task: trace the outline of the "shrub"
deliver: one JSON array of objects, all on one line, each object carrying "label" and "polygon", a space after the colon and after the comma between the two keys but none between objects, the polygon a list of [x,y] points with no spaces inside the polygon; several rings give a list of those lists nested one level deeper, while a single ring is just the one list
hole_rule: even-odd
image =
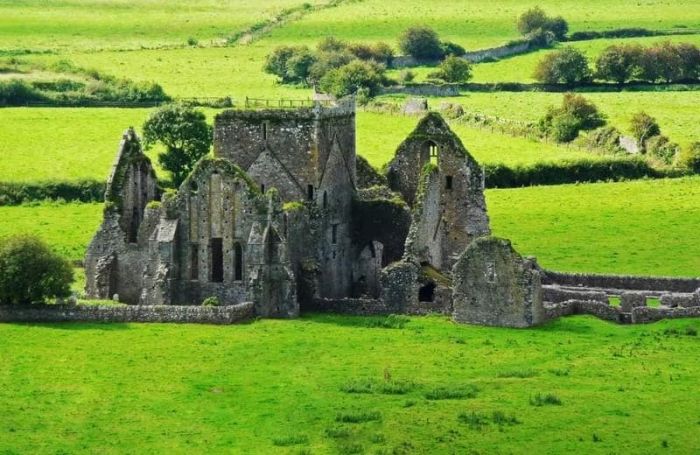
[{"label": "shrub", "polygon": [[655,157],[665,164],[669,165],[673,163],[679,151],[679,146],[676,144],[671,142],[666,136],[660,135],[656,135],[646,140],[644,144],[644,148],[647,154]]},{"label": "shrub", "polygon": [[700,173],[700,142],[694,142],[687,147],[682,150],[679,156],[679,165],[695,173]]},{"label": "shrub", "polygon": [[42,241],[38,237],[30,235],[17,235],[0,240],[0,304],[21,304],[42,303],[51,298],[63,298],[70,295],[70,286],[73,281],[73,271],[70,263],[55,253]]},{"label": "shrub", "polygon": [[319,84],[320,88],[325,92],[340,97],[352,94],[356,92],[361,88],[365,88],[369,90],[370,95],[374,95],[384,80],[384,67],[372,62],[367,62],[355,60],[339,68],[333,69],[329,71],[320,79]]},{"label": "shrub", "polygon": [[443,57],[443,49],[437,33],[433,30],[425,26],[415,26],[409,28],[403,32],[399,39],[399,47],[404,54],[412,56],[417,59],[430,60],[436,60]]},{"label": "shrub", "polygon": [[280,447],[285,447],[297,445],[308,444],[309,440],[308,436],[304,435],[292,435],[288,436],[273,438],[273,445]]},{"label": "shrub", "polygon": [[6,82],[0,82],[0,106],[15,106],[25,104],[29,102],[43,101],[47,98],[31,85],[21,80],[14,79]]},{"label": "shrub", "polygon": [[319,52],[316,56],[316,60],[309,70],[309,79],[311,82],[318,83],[330,70],[342,67],[356,59],[350,52],[346,50],[339,51]]},{"label": "shrub", "polygon": [[586,56],[580,50],[570,47],[565,47],[564,49],[554,52],[548,54],[538,62],[534,75],[535,79],[542,83],[553,84],[562,83],[572,85],[590,81],[591,77],[591,73]]},{"label": "shrub", "polygon": [[158,141],[166,147],[166,151],[158,156],[159,161],[163,168],[170,172],[174,185],[179,186],[193,169],[196,162],[208,153],[212,142],[212,136],[211,127],[207,124],[205,115],[201,111],[185,106],[177,104],[171,104],[162,107],[152,113],[145,122],[143,126],[143,136],[145,148],[149,149]]},{"label": "shrub", "polygon": [[630,80],[640,73],[639,66],[643,49],[640,45],[613,45],[606,48],[596,59],[596,77],[605,80],[610,80],[621,84]]},{"label": "shrub", "polygon": [[463,47],[458,44],[451,42],[446,41],[441,43],[443,55],[448,56],[455,56],[459,57],[463,56],[467,52]]},{"label": "shrub", "polygon": [[431,74],[431,77],[435,77],[451,83],[462,83],[468,81],[471,77],[471,65],[466,59],[452,55],[449,56],[440,64],[439,71]]},{"label": "shrub", "polygon": [[501,371],[497,375],[498,378],[528,378],[533,377],[537,375],[537,371],[533,369],[529,368],[523,368],[521,369],[517,369]]},{"label": "shrub", "polygon": [[539,7],[535,7],[526,11],[520,15],[517,21],[517,26],[518,30],[522,35],[531,36],[544,32],[548,32],[552,34],[556,40],[563,40],[568,32],[568,22],[561,16],[551,18]]},{"label": "shrub", "polygon": [[316,49],[320,52],[339,52],[343,51],[347,49],[347,43],[332,36],[323,38],[318,44]]},{"label": "shrub", "polygon": [[191,37],[187,39],[187,44],[190,46],[196,46],[198,45],[198,41],[196,38],[192,37]]},{"label": "shrub", "polygon": [[622,152],[622,149],[619,144],[621,132],[614,127],[610,126],[604,126],[590,132],[587,136],[585,140],[586,145],[590,148],[600,149],[612,153]]},{"label": "shrub", "polygon": [[538,6],[537,6],[526,11],[519,16],[517,20],[517,27],[519,32],[523,35],[527,35],[539,29],[545,29],[548,18],[545,12]]},{"label": "shrub", "polygon": [[655,82],[659,80],[667,82],[675,81],[680,79],[682,62],[680,56],[676,53],[675,48],[671,43],[665,42],[646,49],[642,54],[640,61],[641,77],[650,82]]},{"label": "shrub", "polygon": [[294,83],[305,82],[309,75],[310,69],[315,61],[315,57],[307,46],[279,46],[273,50],[273,52],[267,56],[264,66],[264,72],[278,76],[283,83]]},{"label": "shrub", "polygon": [[220,302],[217,296],[211,296],[206,298],[202,301],[202,306],[212,306],[217,307],[215,306],[220,306]]},{"label": "shrub", "polygon": [[660,134],[660,128],[655,119],[644,112],[640,111],[632,116],[630,123],[630,131],[641,147],[643,147],[647,140],[653,136],[656,136]]},{"label": "shrub", "polygon": [[569,142],[576,138],[580,130],[587,130],[602,126],[605,122],[603,115],[599,112],[594,104],[584,98],[583,96],[571,93],[566,93],[563,98],[562,106],[558,108],[554,107],[550,107],[545,115],[540,121],[540,129],[546,134],[552,137],[559,142]]},{"label": "shrub", "polygon": [[347,50],[358,59],[368,61],[374,61],[374,62],[386,65],[390,64],[393,57],[393,51],[389,45],[383,42],[379,42],[371,45],[356,43],[347,46]]}]

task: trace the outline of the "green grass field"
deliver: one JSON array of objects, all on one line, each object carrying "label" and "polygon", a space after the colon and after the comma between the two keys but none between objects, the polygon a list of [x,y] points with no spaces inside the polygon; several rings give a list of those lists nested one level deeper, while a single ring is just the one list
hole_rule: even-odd
[{"label": "green grass field", "polygon": [[556,270],[645,275],[677,275],[700,276],[700,248],[696,239],[697,226],[700,219],[700,177],[693,178],[559,186],[487,191],[487,201],[494,234],[512,239],[516,248],[522,253],[536,256],[542,266]]},{"label": "green grass field", "polygon": [[[282,9],[302,5],[302,0],[266,0],[263,6],[258,2],[251,0],[218,1],[210,0],[199,0],[195,2],[180,0],[148,0],[137,2],[122,0],[87,0],[57,1],[23,0],[0,2],[0,50],[13,50],[22,49],[63,51],[70,50],[126,49],[185,44],[189,38],[198,39],[204,45],[231,35],[279,13]],[[310,0],[311,5],[321,1]]]},{"label": "green grass field", "polygon": [[[700,245],[696,239],[697,224],[700,219],[700,177],[691,178],[577,185],[548,186],[513,189],[486,190],[487,202],[494,235],[511,239],[520,253],[527,255],[535,255],[543,266],[553,270],[648,275],[697,276],[700,269]],[[65,256],[73,260],[82,259],[85,249],[101,220],[101,204],[46,204],[35,206],[0,207],[0,237],[21,231],[39,234]]]},{"label": "green grass field", "polygon": [[520,330],[456,325],[441,317],[410,318],[403,326],[386,319],[316,315],[294,320],[264,320],[237,326],[138,324],[0,324],[0,416],[0,453],[394,453],[494,453],[554,453],[694,453],[699,451],[697,381],[698,320],[676,320],[641,326],[618,326],[587,317],[570,317],[536,329]]}]

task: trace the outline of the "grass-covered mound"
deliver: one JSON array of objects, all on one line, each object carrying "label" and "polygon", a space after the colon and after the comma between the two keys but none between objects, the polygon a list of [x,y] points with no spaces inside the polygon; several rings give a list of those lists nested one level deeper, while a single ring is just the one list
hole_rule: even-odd
[{"label": "grass-covered mound", "polygon": [[588,317],[570,317],[537,329],[519,330],[456,325],[442,318],[308,316],[295,321],[266,320],[238,326],[104,324],[0,325],[0,354],[4,367],[0,371],[0,453],[135,452],[354,453],[491,453],[494,447],[505,453],[562,453],[656,452],[667,446],[680,454],[700,451],[695,431],[700,410],[695,396],[700,365],[696,362],[699,320],[680,320],[644,326],[617,326]]}]

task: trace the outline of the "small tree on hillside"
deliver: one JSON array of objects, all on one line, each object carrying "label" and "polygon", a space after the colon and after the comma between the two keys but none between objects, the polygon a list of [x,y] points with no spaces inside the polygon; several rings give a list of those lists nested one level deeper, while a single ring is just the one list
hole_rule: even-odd
[{"label": "small tree on hillside", "polygon": [[62,298],[70,295],[70,285],[73,281],[73,271],[70,263],[55,253],[43,242],[35,236],[27,235],[20,235],[0,240],[0,304],[27,304],[44,302],[48,299],[57,297]]},{"label": "small tree on hillside", "polygon": [[440,65],[439,70],[435,73],[431,74],[431,76],[441,79],[447,82],[456,83],[462,83],[468,81],[471,77],[471,66],[469,62],[463,58],[455,56],[448,56]]},{"label": "small tree on hillside", "polygon": [[272,51],[267,57],[263,68],[265,72],[278,76],[282,83],[302,83],[306,81],[311,67],[315,61],[315,57],[308,47],[304,46],[279,46]]},{"label": "small tree on hillside", "polygon": [[548,19],[546,13],[538,6],[537,6],[526,11],[520,15],[517,21],[517,27],[519,32],[523,35],[529,34],[539,29],[544,29]]},{"label": "small tree on hillside", "polygon": [[177,104],[170,104],[162,107],[152,113],[143,125],[143,132],[144,146],[148,149],[159,142],[165,146],[166,151],[158,156],[159,161],[163,168],[170,172],[173,184],[178,187],[189,174],[197,161],[208,153],[212,142],[212,133],[211,128],[206,122],[205,114],[195,109]]},{"label": "small tree on hillside", "polygon": [[403,32],[399,39],[399,47],[404,54],[412,56],[417,59],[430,60],[435,60],[443,57],[443,49],[439,38],[436,32],[430,28],[423,26],[414,26]]},{"label": "small tree on hillside", "polygon": [[604,125],[605,121],[604,116],[600,113],[595,105],[580,95],[570,93],[565,94],[560,107],[551,106],[539,123],[543,133],[554,138],[557,142],[569,142],[576,138],[581,130],[590,130]]},{"label": "small tree on hillside", "polygon": [[569,85],[573,85],[591,80],[591,73],[586,56],[580,51],[571,47],[567,47],[563,49],[546,55],[537,65],[534,75],[535,79],[542,83],[553,84],[563,83]]},{"label": "small tree on hillside", "polygon": [[643,52],[642,46],[637,45],[613,45],[606,48],[596,59],[596,77],[605,80],[613,81],[622,84],[630,80],[638,74],[641,56]]},{"label": "small tree on hillside", "polygon": [[337,97],[340,97],[356,93],[359,89],[367,89],[363,92],[363,96],[373,96],[384,80],[384,67],[371,61],[367,62],[358,60],[354,60],[346,65],[329,71],[320,79],[319,86],[323,92],[332,94]]},{"label": "small tree on hillside", "polygon": [[640,147],[644,147],[647,140],[654,136],[660,135],[660,128],[655,119],[642,111],[633,115],[630,124],[630,131]]}]

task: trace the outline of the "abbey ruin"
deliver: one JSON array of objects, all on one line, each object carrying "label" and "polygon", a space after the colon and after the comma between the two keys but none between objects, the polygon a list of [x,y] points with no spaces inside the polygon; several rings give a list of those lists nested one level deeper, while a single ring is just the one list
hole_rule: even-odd
[{"label": "abbey ruin", "polygon": [[[394,156],[381,174],[355,153],[355,102],[351,99],[294,109],[228,110],[215,116],[213,156],[202,159],[177,191],[161,191],[153,168],[132,128],[125,132],[107,185],[103,223],[90,244],[85,260],[87,295],[92,298],[113,299],[140,306],[173,305],[198,305],[212,296],[223,306],[251,303],[257,316],[291,318],[308,309],[370,314],[443,312],[462,322],[520,327],[538,324],[556,315],[599,311],[596,303],[607,306],[608,293],[582,288],[574,279],[542,270],[533,258],[521,258],[506,240],[491,238],[484,192],[484,172],[439,114],[429,112],[398,148]],[[695,281],[670,287],[678,306],[694,306],[700,299]],[[651,286],[640,285],[639,295]]]}]

